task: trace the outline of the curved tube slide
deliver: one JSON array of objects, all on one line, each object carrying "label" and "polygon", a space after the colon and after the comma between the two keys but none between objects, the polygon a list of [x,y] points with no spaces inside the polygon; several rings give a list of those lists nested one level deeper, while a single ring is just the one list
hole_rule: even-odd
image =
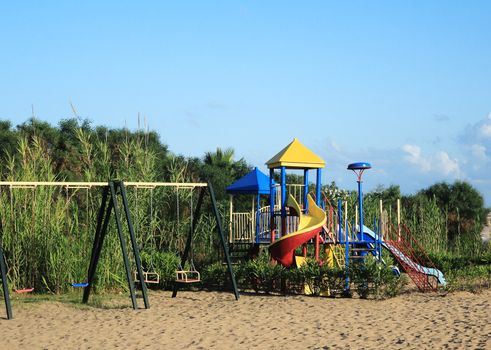
[{"label": "curved tube slide", "polygon": [[315,202],[309,194],[308,197],[308,214],[303,214],[299,205],[293,197],[290,194],[286,205],[299,216],[298,230],[288,234],[280,238],[269,246],[269,251],[272,257],[282,265],[289,268],[294,262],[294,253],[296,248],[299,247],[313,238],[321,231],[326,222],[326,214],[321,208],[317,206]]}]

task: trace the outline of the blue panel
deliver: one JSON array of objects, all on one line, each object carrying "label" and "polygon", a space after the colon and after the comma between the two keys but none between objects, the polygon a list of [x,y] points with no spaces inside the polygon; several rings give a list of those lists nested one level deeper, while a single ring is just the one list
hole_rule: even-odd
[{"label": "blue panel", "polygon": [[358,170],[369,169],[371,168],[371,164],[366,162],[357,162],[355,163],[349,164],[347,169],[350,170]]}]

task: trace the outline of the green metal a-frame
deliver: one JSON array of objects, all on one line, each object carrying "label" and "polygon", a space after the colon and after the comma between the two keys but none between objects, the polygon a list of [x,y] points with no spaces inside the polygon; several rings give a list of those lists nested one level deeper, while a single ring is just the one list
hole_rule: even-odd
[{"label": "green metal a-frame", "polygon": [[10,300],[9,294],[7,277],[6,268],[3,251],[2,247],[0,245],[0,266],[2,283],[3,291],[4,298],[6,311],[7,319],[12,319],[13,317]]},{"label": "green metal a-frame", "polygon": [[87,286],[84,288],[83,299],[83,303],[87,303],[94,280],[97,267],[106,234],[111,212],[114,208],[115,219],[125,266],[126,273],[133,309],[137,309],[138,307],[136,298],[135,285],[132,277],[126,242],[123,231],[117,197],[121,196],[125,216],[129,232],[131,244],[137,271],[139,281],[141,281],[141,285],[145,309],[150,308],[147,292],[147,288],[144,279],[139,251],[130,214],[125,187],[123,181],[115,180],[110,180],[107,186],[103,188],[102,199],[98,215],[96,229],[88,272]]},{"label": "green metal a-frame", "polygon": [[[181,258],[181,266],[184,266],[188,258],[192,244],[192,239],[195,231],[195,227],[194,223],[199,221],[203,200],[207,190],[210,196],[212,210],[216,220],[216,224],[217,232],[219,236],[225,259],[235,298],[237,301],[239,298],[239,294],[235,278],[233,271],[227,243],[224,234],[219,212],[218,211],[215,196],[212,185],[208,181],[207,187],[202,187],[198,198],[198,202],[196,206],[188,236],[187,238],[186,245]],[[174,283],[172,297],[176,297],[180,283]]]}]

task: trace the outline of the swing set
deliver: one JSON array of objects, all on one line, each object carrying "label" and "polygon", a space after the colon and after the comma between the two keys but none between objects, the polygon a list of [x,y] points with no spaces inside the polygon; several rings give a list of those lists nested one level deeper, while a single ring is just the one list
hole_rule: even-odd
[{"label": "swing set", "polygon": [[[193,195],[190,196],[190,210],[191,216],[189,230],[185,246],[175,273],[175,281],[171,297],[176,297],[180,285],[192,283],[201,282],[201,276],[194,265],[192,248],[193,238],[196,228],[195,223],[199,221],[204,198],[207,193],[210,198],[212,212],[216,221],[216,231],[219,236],[232,286],[232,290],[237,301],[239,298],[239,294],[231,263],[228,246],[225,240],[224,232],[213,189],[210,183],[177,183],[155,182],[151,183],[135,182],[125,182],[117,180],[111,180],[107,183],[103,182],[12,182],[0,181],[0,186],[7,186],[11,188],[30,188],[34,189],[38,186],[59,186],[83,188],[102,187],[102,196],[101,205],[98,212],[96,229],[86,281],[69,283],[73,288],[84,288],[82,302],[87,303],[95,280],[97,268],[111,214],[114,210],[115,220],[124,262],[127,280],[133,307],[137,309],[135,282],[140,282],[144,303],[146,310],[150,307],[148,299],[146,283],[160,283],[160,277],[157,272],[143,270],[138,246],[136,241],[134,227],[130,215],[125,186],[146,187],[176,187],[178,212],[177,220],[180,220],[179,196],[178,194],[179,188],[199,189],[197,204],[193,207]],[[12,319],[12,314],[7,279],[7,271],[3,251],[0,245],[0,268],[7,319]],[[123,212],[129,233],[132,251],[136,265],[136,270],[132,277],[126,241],[124,237],[120,210],[118,202],[122,204]],[[16,293],[25,293],[32,292],[34,288],[15,289]]]}]

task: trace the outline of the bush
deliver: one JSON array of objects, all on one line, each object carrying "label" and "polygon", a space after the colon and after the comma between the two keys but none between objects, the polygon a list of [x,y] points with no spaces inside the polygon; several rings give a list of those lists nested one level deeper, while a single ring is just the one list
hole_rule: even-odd
[{"label": "bush", "polygon": [[[239,288],[243,290],[252,290],[256,292],[275,293],[285,293],[334,296],[344,292],[346,280],[346,271],[342,269],[321,265],[313,259],[307,259],[305,264],[299,268],[291,268],[287,269],[278,264],[271,263],[268,253],[263,253],[255,260],[245,262],[234,267],[234,271]],[[372,295],[376,298],[391,297],[397,295],[405,284],[407,279],[403,276],[399,277],[395,276],[391,268],[381,264],[374,258],[368,256],[365,264],[352,264],[350,268],[350,279],[358,295],[363,298],[367,298]],[[230,282],[226,265],[219,263],[207,265],[202,274],[202,280],[204,288],[219,289],[230,288]]]},{"label": "bush", "polygon": [[325,264],[321,265],[313,259],[307,259],[306,264],[297,269],[303,281],[303,285],[307,285],[311,295],[327,295],[331,296],[343,292],[345,281],[345,270],[336,268],[332,268]]},{"label": "bush", "polygon": [[449,270],[446,274],[447,284],[445,288],[448,291],[452,291],[463,290],[472,292],[476,292],[485,288],[491,288],[491,264],[483,265],[466,266],[459,269]]},{"label": "bush", "polygon": [[344,291],[346,280],[346,270],[335,267],[330,267],[326,265],[320,266],[320,272],[322,277],[320,283],[321,290],[328,290],[330,295],[333,296],[337,294],[342,294]]},{"label": "bush", "polygon": [[252,289],[256,292],[262,291],[268,293],[275,291],[280,291],[281,281],[285,268],[278,264],[272,264],[268,254],[265,253],[260,255],[257,259],[244,263],[237,271],[238,279],[243,287]]},{"label": "bush", "polygon": [[444,273],[448,273],[454,270],[458,270],[463,269],[467,267],[483,265],[487,265],[491,264],[491,252],[486,252],[479,256],[470,258],[465,256],[451,254],[447,253],[437,254],[432,254],[428,257],[434,262],[435,266],[439,269]]},{"label": "bush", "polygon": [[[202,284],[205,288],[222,290],[230,287],[230,281],[229,276],[226,265],[220,262],[217,262],[210,265],[206,266],[201,275]],[[237,277],[237,271],[233,271],[236,273],[236,279]]]},{"label": "bush", "polygon": [[284,269],[282,276],[282,279],[284,288],[283,292],[287,293],[296,294],[304,294],[305,277],[304,272],[300,269],[294,268],[289,269]]},{"label": "bush", "polygon": [[405,276],[396,276],[390,267],[380,263],[372,256],[367,256],[364,263],[359,262],[351,264],[349,270],[350,279],[354,286],[355,290],[360,297],[361,298],[367,298],[371,295],[377,298],[392,297],[399,294],[406,282]]},{"label": "bush", "polygon": [[153,251],[151,252],[141,252],[141,257],[142,265],[146,271],[157,272],[160,276],[160,286],[164,288],[170,288],[175,280],[175,272],[180,262],[180,258],[176,255],[172,253],[166,252]]}]

